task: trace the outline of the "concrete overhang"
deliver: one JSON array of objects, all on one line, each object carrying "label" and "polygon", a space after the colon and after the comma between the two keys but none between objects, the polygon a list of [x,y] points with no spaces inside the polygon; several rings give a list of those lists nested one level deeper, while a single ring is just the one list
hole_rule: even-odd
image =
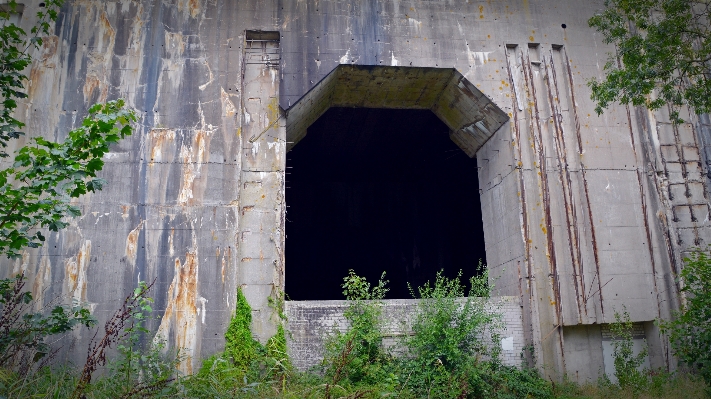
[{"label": "concrete overhang", "polygon": [[450,129],[450,138],[470,157],[474,157],[476,153],[493,134],[508,120],[508,116],[460,73],[455,68],[439,68],[345,65],[339,65],[286,111],[286,123],[287,151],[291,150],[307,133],[307,128],[331,107],[349,107],[399,109],[428,109],[435,113]]}]

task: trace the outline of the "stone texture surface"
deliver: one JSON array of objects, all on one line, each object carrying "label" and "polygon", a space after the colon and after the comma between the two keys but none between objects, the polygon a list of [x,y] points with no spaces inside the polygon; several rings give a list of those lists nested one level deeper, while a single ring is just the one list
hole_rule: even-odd
[{"label": "stone texture surface", "polygon": [[[286,301],[285,312],[287,319],[287,342],[291,361],[299,370],[307,370],[320,364],[324,354],[324,345],[327,337],[336,331],[345,332],[349,324],[343,315],[348,306],[347,301]],[[503,328],[500,332],[502,340],[508,340],[504,345],[500,342],[492,343],[490,336],[481,337],[490,345],[494,344],[504,346],[500,357],[505,365],[517,366],[521,364],[525,344],[521,308],[518,297],[495,297],[488,301],[487,308],[491,311],[500,314]],[[383,345],[395,351],[400,347],[398,341],[402,336],[411,334],[411,321],[417,310],[418,300],[384,300],[382,310],[384,340]]]}]

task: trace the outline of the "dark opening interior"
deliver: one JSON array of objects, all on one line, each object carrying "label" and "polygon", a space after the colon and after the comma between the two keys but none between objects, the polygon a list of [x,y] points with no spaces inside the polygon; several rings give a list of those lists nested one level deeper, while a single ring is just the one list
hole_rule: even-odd
[{"label": "dark opening interior", "polygon": [[450,140],[448,127],[429,110],[404,110],[353,108],[331,108],[308,129],[308,134],[287,155],[286,196],[286,293],[291,300],[343,300],[341,285],[350,268],[374,284],[384,270],[390,283],[388,298],[411,298],[407,283],[416,287],[433,278],[438,270],[443,269],[446,275],[454,277],[461,268],[466,279],[476,273],[479,260],[485,261],[485,254],[476,160],[470,158]]}]

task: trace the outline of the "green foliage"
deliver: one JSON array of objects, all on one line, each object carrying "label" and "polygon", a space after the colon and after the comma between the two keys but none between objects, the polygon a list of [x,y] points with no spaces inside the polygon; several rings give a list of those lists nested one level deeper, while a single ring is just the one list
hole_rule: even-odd
[{"label": "green foliage", "polygon": [[14,0],[9,0],[0,11],[0,93],[2,104],[0,108],[0,158],[9,156],[5,150],[8,140],[19,138],[23,134],[20,130],[25,124],[12,117],[17,105],[17,100],[27,98],[24,87],[28,77],[22,72],[32,63],[32,58],[29,52],[32,48],[38,48],[43,44],[40,35],[49,35],[50,21],[56,21],[59,8],[64,0],[51,0],[45,1],[45,7],[37,12],[37,23],[31,30],[29,37],[24,30],[14,24],[7,23],[11,15],[17,11],[18,3]]},{"label": "green foliage", "polygon": [[277,333],[267,341],[265,348],[267,358],[274,359],[285,371],[291,369],[291,365],[288,357],[285,331],[283,325],[279,324],[277,328]]},{"label": "green foliage", "polygon": [[117,356],[111,359],[108,364],[108,378],[100,378],[87,388],[87,393],[96,392],[113,392],[113,397],[130,398],[140,398],[152,396],[159,396],[169,397],[177,394],[177,386],[170,384],[174,379],[178,365],[182,358],[174,353],[164,355],[165,343],[161,341],[148,343],[141,346],[140,340],[147,338],[134,329],[119,346]]},{"label": "green foliage", "polygon": [[498,370],[498,353],[500,349],[498,345],[488,346],[481,339],[488,332],[492,337],[492,341],[498,343],[499,318],[496,313],[487,309],[485,300],[478,297],[488,297],[488,273],[484,270],[481,276],[471,278],[469,296],[465,298],[465,288],[461,280],[461,270],[455,278],[447,278],[442,271],[437,273],[433,286],[428,282],[416,291],[410,289],[413,297],[422,299],[418,304],[418,311],[412,323],[413,335],[403,340],[409,357],[402,360],[403,372],[407,379],[406,386],[418,396],[453,397],[484,389],[485,381],[479,372],[482,367],[482,356],[491,358],[487,366]]},{"label": "green foliage", "polygon": [[279,324],[277,328],[277,333],[267,341],[267,343],[265,347],[266,351],[264,358],[264,363],[271,378],[281,382],[281,390],[285,391],[288,375],[294,371],[287,352],[286,336],[283,325]]},{"label": "green foliage", "polygon": [[363,277],[358,276],[352,269],[349,272],[348,276],[344,277],[344,282],[341,287],[343,288],[343,294],[347,300],[359,303],[366,300],[373,300],[378,301],[383,299],[389,290],[386,286],[388,282],[385,278],[385,272],[383,272],[377,286],[371,288],[371,284]]},{"label": "green foliage", "polygon": [[703,381],[693,375],[656,371],[651,373],[648,388],[641,392],[630,388],[622,388],[618,385],[605,382],[596,384],[588,383],[579,384],[567,379],[562,383],[553,383],[553,393],[555,398],[566,399],[650,399],[654,398],[667,399],[703,399],[707,398]]},{"label": "green foliage", "polygon": [[38,362],[50,353],[50,347],[46,341],[49,337],[58,335],[71,330],[78,325],[83,325],[90,327],[95,324],[95,320],[90,314],[88,310],[76,304],[69,306],[54,306],[48,315],[29,312],[33,299],[31,293],[24,291],[25,279],[21,274],[12,279],[6,279],[0,280],[0,366],[20,371],[24,373],[29,372],[33,365]]},{"label": "green foliage", "polygon": [[597,104],[596,111],[598,115],[613,102],[658,109],[668,104],[672,107],[672,120],[680,123],[679,108],[685,104],[698,114],[711,112],[711,81],[708,69],[711,58],[711,37],[709,33],[709,2],[705,0],[605,0],[605,9],[591,18],[587,23],[602,34],[604,43],[615,45],[617,53],[611,56],[604,68],[607,77],[602,81],[592,80],[588,82],[592,90],[592,98]]},{"label": "green foliage", "polygon": [[235,369],[245,373],[251,364],[258,356],[261,345],[257,341],[253,339],[250,327],[252,319],[251,308],[240,287],[237,292],[236,307],[235,314],[231,320],[225,336],[226,341],[225,348],[225,355],[231,362]]},{"label": "green foliage", "polygon": [[134,293],[137,298],[137,305],[130,315],[131,320],[124,330],[124,334],[116,347],[118,355],[107,364],[113,378],[100,380],[103,390],[105,385],[113,386],[112,391],[124,397],[141,397],[150,392],[175,393],[175,388],[167,384],[171,381],[181,359],[179,353],[172,356],[163,354],[166,342],[159,340],[154,341],[150,339],[150,331],[145,328],[144,324],[153,311],[151,306],[153,299],[144,294],[148,291],[146,282],[140,282]]},{"label": "green foliage", "polygon": [[[182,358],[179,353],[171,354],[164,354],[165,342],[150,339],[150,332],[143,325],[153,311],[151,306],[153,299],[146,294],[152,286],[140,281],[138,286],[125,302],[129,306],[124,306],[117,313],[121,321],[115,317],[108,323],[116,328],[116,332],[109,332],[96,347],[101,347],[103,342],[109,342],[105,347],[111,347],[111,342],[116,341],[116,356],[108,361],[108,378],[100,378],[91,385],[89,381],[80,380],[72,397],[81,397],[93,392],[111,392],[113,397],[130,398],[145,397],[151,395],[169,395],[177,393],[175,386],[170,384]],[[90,355],[88,362],[94,357]]]},{"label": "green foliage", "polygon": [[660,323],[662,330],[668,333],[676,355],[685,363],[699,372],[711,388],[711,258],[709,254],[710,246],[706,251],[698,250],[694,251],[690,258],[684,258],[685,266],[679,277],[683,285],[682,291],[686,300],[682,305],[680,311],[675,314],[674,320]]},{"label": "green foliage", "polygon": [[495,362],[481,362],[474,367],[470,367],[461,375],[457,389],[448,389],[452,394],[457,393],[457,397],[476,398],[509,399],[523,398],[550,399],[554,397],[551,383],[541,378],[536,369],[519,369],[515,367],[501,365]]},{"label": "green foliage", "polygon": [[336,331],[327,341],[324,359],[325,376],[331,379],[332,384],[343,382],[351,384],[375,384],[384,383],[392,386],[395,381],[395,377],[387,366],[391,357],[382,348],[382,302],[388,290],[384,272],[374,288],[364,277],[356,275],[353,270],[349,270],[349,274],[345,277],[342,286],[344,295],[350,303],[343,314],[349,325],[345,332]]},{"label": "green foliage", "polygon": [[[0,171],[0,254],[12,258],[20,257],[23,247],[39,247],[46,237],[36,228],[47,228],[53,232],[66,226],[65,216],[80,216],[79,206],[71,205],[70,200],[102,188],[106,181],[96,177],[104,164],[102,158],[109,150],[109,145],[132,133],[130,123],[137,120],[135,113],[124,109],[123,99],[103,104],[98,104],[91,107],[80,128],[70,131],[65,142],[55,143],[40,137],[33,138],[31,144],[19,149],[11,167]],[[0,157],[8,157],[6,149],[9,140],[19,138],[23,133],[19,130],[25,125],[13,116],[18,100],[28,97],[24,91],[27,78],[23,71],[33,62],[29,51],[42,45],[41,35],[49,35],[50,23],[56,20],[62,0],[47,0],[37,14],[37,22],[28,36],[23,29],[8,21],[11,14],[15,12],[18,6],[15,0],[11,0],[0,9],[0,94],[2,98],[0,109]]]},{"label": "green foliage", "polygon": [[12,258],[20,256],[23,247],[38,247],[45,239],[41,232],[32,229],[39,227],[45,227],[52,231],[64,228],[68,223],[62,220],[67,216],[75,217],[80,215],[79,207],[71,204],[70,199],[102,188],[106,181],[96,176],[104,164],[102,158],[109,150],[109,145],[132,133],[129,123],[137,121],[134,111],[124,109],[124,100],[119,100],[92,106],[89,110],[89,115],[83,122],[81,127],[70,132],[67,139],[61,143],[51,142],[40,137],[34,138],[34,143],[19,150],[12,167],[0,171],[0,253]]},{"label": "green foliage", "polygon": [[622,314],[615,312],[615,322],[610,324],[610,330],[614,338],[612,342],[613,348],[615,375],[618,381],[618,385],[623,388],[630,388],[636,392],[641,391],[647,387],[648,381],[645,371],[641,369],[648,354],[648,349],[646,346],[639,353],[635,354],[633,346],[633,324],[629,314],[625,308]]},{"label": "green foliage", "polygon": [[[214,355],[204,361],[198,374],[181,379],[181,386],[188,397],[212,398],[219,397],[232,397],[251,394],[259,391],[261,386],[271,386],[276,390],[284,390],[288,379],[294,371],[287,353],[286,332],[282,324],[278,325],[276,334],[268,340],[265,346],[253,339],[250,328],[251,322],[251,309],[241,289],[237,293],[236,311],[225,334],[226,342],[225,353]],[[283,293],[275,299],[270,299],[270,306],[274,307],[281,319],[285,318],[283,312]]]},{"label": "green foliage", "polygon": [[[437,398],[549,399],[556,398],[620,399],[639,398],[691,399],[704,397],[704,383],[687,376],[655,372],[643,393],[614,385],[578,385],[568,381],[563,384],[552,384],[541,378],[535,370],[505,366],[498,362],[484,359],[496,351],[477,341],[478,352],[470,352],[456,364],[453,357],[438,357],[431,361],[416,358],[411,348],[399,359],[386,354],[381,347],[380,319],[381,301],[387,290],[384,276],[375,288],[365,280],[351,272],[344,280],[344,288],[351,302],[350,320],[363,318],[366,322],[356,324],[339,337],[355,337],[338,341],[340,350],[326,366],[327,374],[300,373],[287,366],[286,333],[282,325],[264,347],[259,346],[247,368],[235,366],[230,357],[222,353],[205,360],[199,374],[175,377],[175,368],[181,359],[179,355],[162,356],[163,342],[149,344],[143,324],[151,310],[151,299],[145,295],[148,287],[143,284],[129,297],[109,324],[119,328],[110,332],[100,342],[118,342],[117,351],[109,360],[105,373],[87,383],[78,394],[75,388],[81,384],[81,375],[76,369],[60,366],[44,367],[30,373],[20,373],[0,367],[0,398],[55,398],[82,397],[87,399],[130,398],[275,398],[290,399],[359,398],[368,399],[395,397],[404,399]],[[433,285],[427,284],[418,290],[419,295],[429,302],[435,314],[441,314],[443,309],[456,313],[465,310],[461,278],[447,279],[440,272]],[[233,321],[241,314],[241,332],[248,331],[250,308],[240,291],[241,302]],[[441,325],[453,326],[454,320],[472,320],[471,316],[461,315],[453,318],[437,317],[437,324],[426,331],[441,331]],[[438,309],[432,303],[451,305],[450,298],[460,306]],[[479,281],[472,281],[472,287],[487,287],[482,276]],[[460,348],[443,348],[441,353],[467,350]],[[484,323],[483,329],[491,329],[493,325]],[[251,338],[251,334],[241,334],[242,338]],[[413,365],[421,365],[422,370],[413,369]],[[450,346],[457,340],[446,339]],[[484,296],[488,293],[471,288]],[[428,332],[420,342],[427,342]],[[360,351],[359,356],[350,356],[355,351]],[[110,337],[120,337],[119,342]],[[373,351],[380,352],[372,358]],[[232,334],[232,340],[240,335]],[[364,370],[357,370],[359,364]]]}]

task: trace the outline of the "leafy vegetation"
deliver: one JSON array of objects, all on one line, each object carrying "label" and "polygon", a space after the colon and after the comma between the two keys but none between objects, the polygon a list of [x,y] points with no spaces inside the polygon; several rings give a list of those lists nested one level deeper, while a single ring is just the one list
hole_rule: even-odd
[{"label": "leafy vegetation", "polygon": [[23,134],[20,130],[26,125],[14,117],[13,114],[17,107],[17,100],[26,98],[27,94],[23,90],[28,79],[23,71],[33,62],[29,51],[42,45],[42,35],[49,35],[50,22],[56,20],[59,8],[64,0],[49,0],[44,2],[45,8],[40,8],[37,14],[37,23],[31,30],[29,35],[21,28],[15,24],[8,22],[12,14],[18,13],[18,5],[16,0],[10,0],[0,8],[0,94],[2,98],[2,109],[0,109],[0,159],[9,156],[5,149],[9,140],[18,138]]},{"label": "leafy vegetation", "polygon": [[[465,292],[460,275],[450,280],[439,273],[433,282],[412,290],[422,300],[412,322],[414,334],[400,342],[404,350],[394,354],[382,346],[382,302],[387,288],[384,274],[376,286],[351,271],[342,286],[349,301],[346,317],[351,324],[345,331],[333,334],[321,372],[300,372],[291,367],[286,354],[286,331],[279,325],[276,335],[263,346],[253,339],[247,323],[252,310],[241,292],[241,303],[232,320],[230,339],[243,339],[228,345],[234,355],[220,354],[207,359],[198,373],[191,376],[180,375],[176,370],[181,358],[180,353],[162,354],[162,343],[150,340],[142,324],[151,311],[147,284],[140,285],[104,327],[102,337],[95,339],[87,358],[90,379],[79,370],[64,366],[36,367],[24,374],[0,366],[0,397],[11,398],[41,397],[130,398],[319,398],[493,398],[700,398],[705,397],[703,381],[692,376],[638,370],[640,356],[629,351],[631,339],[629,319],[623,313],[612,328],[620,342],[616,354],[617,377],[620,383],[613,384],[603,380],[597,385],[554,384],[540,377],[536,370],[505,366],[496,358],[496,308],[488,308],[480,299],[460,296]],[[486,296],[484,277],[477,277],[471,284],[475,291]],[[114,356],[99,348],[117,348]],[[106,367],[103,374],[93,372],[104,363]],[[637,382],[627,376],[640,376]]]},{"label": "leafy vegetation", "polygon": [[[487,309],[485,300],[477,297],[474,293],[465,298],[465,289],[461,281],[461,272],[453,279],[446,278],[441,271],[438,272],[432,285],[428,282],[416,291],[410,288],[413,297],[421,299],[412,325],[413,335],[404,340],[409,356],[402,360],[404,370],[409,377],[406,385],[416,396],[455,397],[479,390],[482,394],[488,389],[480,385],[485,384],[478,372],[481,367],[487,368],[489,373],[499,368],[498,355],[498,345],[490,345],[483,339],[487,328],[491,333],[491,342],[498,342],[498,334],[499,326],[497,314]],[[471,283],[473,287],[482,286],[476,282],[488,278],[486,272],[483,276],[473,277]],[[482,365],[482,357],[490,357],[490,364]],[[479,295],[488,297],[488,291]]]},{"label": "leafy vegetation", "polygon": [[[135,112],[124,109],[123,99],[91,106],[80,127],[69,132],[64,142],[53,142],[40,137],[33,137],[30,144],[19,149],[9,167],[0,170],[0,256],[19,258],[24,249],[40,247],[45,239],[41,227],[56,231],[68,225],[66,218],[80,216],[80,209],[71,203],[71,199],[101,189],[106,182],[96,176],[104,164],[102,158],[109,150],[109,146],[132,133],[131,123],[137,120]],[[44,366],[50,364],[54,354],[47,340],[67,332],[79,325],[92,326],[96,323],[89,311],[79,303],[69,305],[33,303],[33,296],[24,290],[25,276],[21,273],[14,278],[0,280],[0,365],[3,375],[2,389],[9,396],[25,397],[34,388],[24,384],[29,378],[54,378],[56,374]],[[14,117],[18,100],[26,98],[25,85],[28,80],[24,70],[32,63],[30,51],[42,45],[42,36],[49,33],[50,23],[56,20],[62,0],[50,0],[42,3],[37,14],[37,22],[28,35],[23,29],[8,20],[19,9],[15,0],[10,0],[0,7],[0,92],[2,99],[0,110],[0,158],[10,157],[7,151],[9,141],[21,137],[24,123]],[[147,294],[149,286],[141,285],[124,303],[122,308],[106,324],[103,339],[92,342],[83,372],[69,379],[75,384],[71,390],[65,383],[55,397],[81,397],[89,384],[97,367],[106,365],[106,350],[118,343],[119,358],[128,362],[117,362],[127,385],[142,391],[153,374],[144,367],[152,355],[141,354],[139,361],[133,362],[139,333],[146,333],[141,324],[146,312],[150,312]],[[41,307],[43,312],[30,312],[31,307]],[[173,368],[164,368],[171,376]],[[131,386],[128,381],[142,381]],[[19,388],[14,382],[23,381]],[[129,369],[136,372],[132,377]]]},{"label": "leafy vegetation", "polygon": [[707,384],[711,387],[711,257],[709,253],[710,247],[705,251],[697,250],[692,253],[691,257],[684,259],[685,265],[679,277],[682,283],[682,291],[685,297],[680,310],[671,321],[660,323],[663,330],[669,334],[675,353],[682,361],[695,370],[704,378]]},{"label": "leafy vegetation", "polygon": [[[36,248],[46,239],[38,228],[47,228],[51,231],[57,231],[67,225],[66,218],[80,216],[80,208],[70,203],[71,199],[101,189],[106,182],[96,176],[104,164],[102,158],[109,150],[109,146],[132,133],[131,123],[137,120],[136,114],[131,110],[124,109],[124,100],[119,100],[92,106],[79,128],[71,131],[63,142],[53,142],[40,137],[32,138],[31,144],[19,149],[11,166],[0,170],[0,254],[12,258],[21,257],[22,250],[27,247]],[[10,140],[20,138],[25,124],[14,117],[18,99],[26,99],[25,86],[27,79],[24,70],[33,62],[29,51],[42,45],[42,35],[47,35],[52,21],[56,20],[62,0],[47,0],[37,13],[38,22],[31,30],[29,35],[17,25],[9,22],[10,16],[18,10],[16,0],[10,0],[0,11],[0,92],[2,99],[0,110],[0,157],[9,157],[6,149]]]},{"label": "leafy vegetation", "polygon": [[601,81],[594,79],[588,82],[592,92],[592,98],[597,104],[596,110],[599,115],[611,104],[617,101],[651,109],[658,109],[669,104],[672,108],[672,121],[680,122],[679,113],[680,107],[687,106],[697,114],[711,113],[711,79],[708,70],[711,59],[711,44],[709,12],[711,5],[707,0],[605,0],[605,9],[589,19],[589,25],[602,34],[604,43],[615,45],[616,53],[611,55],[604,67],[607,76]]},{"label": "leafy vegetation", "polygon": [[610,324],[610,330],[614,338],[613,343],[613,349],[615,376],[621,388],[629,388],[635,392],[643,391],[648,385],[649,381],[647,374],[641,368],[648,354],[648,348],[645,346],[639,353],[635,354],[633,346],[633,324],[629,314],[626,309],[621,313],[615,312],[615,322]]},{"label": "leafy vegetation", "polygon": [[80,215],[79,207],[70,203],[70,199],[101,189],[105,183],[104,179],[95,177],[105,164],[102,158],[109,150],[109,145],[132,133],[130,123],[137,121],[134,112],[124,109],[123,99],[92,106],[81,127],[70,132],[67,139],[61,143],[52,142],[39,137],[33,138],[33,144],[20,149],[11,168],[0,170],[0,254],[13,258],[20,256],[24,247],[39,247],[45,238],[37,227],[45,227],[52,231],[57,231],[69,224],[64,220],[68,216],[75,217]]},{"label": "leafy vegetation", "polygon": [[260,346],[258,342],[252,338],[252,334],[250,329],[252,319],[251,308],[240,287],[237,292],[236,307],[235,315],[232,318],[226,333],[225,355],[237,369],[246,370],[254,359],[256,359]]},{"label": "leafy vegetation", "polygon": [[330,385],[345,383],[351,385],[371,385],[392,382],[394,377],[389,371],[387,367],[390,357],[382,347],[382,302],[388,290],[386,286],[388,282],[383,273],[377,285],[373,287],[365,278],[356,275],[354,271],[350,270],[342,285],[344,295],[350,303],[344,314],[345,319],[349,322],[349,327],[345,332],[335,331],[326,344],[326,352],[323,363],[325,376],[330,379]]},{"label": "leafy vegetation", "polygon": [[[104,335],[98,335],[100,330],[96,331],[89,344],[89,348],[85,364],[79,377],[72,398],[81,398],[89,388],[94,374],[98,368],[108,365],[113,374],[111,379],[102,381],[102,385],[113,386],[112,392],[118,397],[142,396],[151,392],[167,391],[172,392],[174,388],[168,386],[180,359],[179,355],[167,360],[161,353],[164,346],[163,342],[144,344],[149,331],[143,327],[143,323],[152,312],[151,304],[153,300],[147,295],[154,283],[149,284],[140,281],[138,285],[125,299],[122,305],[104,324]],[[117,355],[110,363],[106,353],[113,347],[118,351]]]},{"label": "leafy vegetation", "polygon": [[87,309],[77,305],[69,306],[55,305],[46,317],[43,313],[30,311],[33,299],[29,292],[24,291],[25,279],[21,274],[14,279],[8,279],[0,280],[0,367],[22,373],[27,373],[38,366],[42,365],[41,361],[51,354],[52,350],[46,341],[47,338],[60,335],[71,330],[78,325],[93,326],[96,322]]}]

